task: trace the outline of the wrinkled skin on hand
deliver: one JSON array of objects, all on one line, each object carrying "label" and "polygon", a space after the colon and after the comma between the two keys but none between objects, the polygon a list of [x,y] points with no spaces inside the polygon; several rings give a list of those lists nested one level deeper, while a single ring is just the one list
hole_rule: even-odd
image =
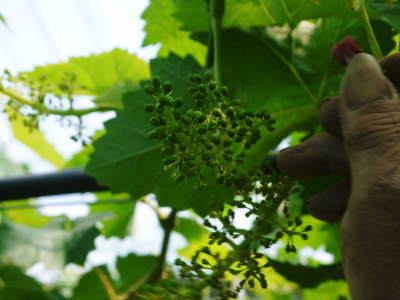
[{"label": "wrinkled skin on hand", "polygon": [[302,144],[282,150],[278,157],[278,167],[290,176],[301,179],[325,175],[340,175],[346,178],[343,182],[311,199],[308,206],[309,211],[314,217],[327,221],[341,221],[341,234],[343,261],[345,273],[353,299],[358,300],[383,300],[400,299],[400,100],[399,96],[400,84],[400,52],[378,62],[370,55],[362,53],[354,56],[347,68],[346,74],[341,86],[339,96],[328,100],[322,105],[320,114],[321,124],[327,132],[313,136]]}]

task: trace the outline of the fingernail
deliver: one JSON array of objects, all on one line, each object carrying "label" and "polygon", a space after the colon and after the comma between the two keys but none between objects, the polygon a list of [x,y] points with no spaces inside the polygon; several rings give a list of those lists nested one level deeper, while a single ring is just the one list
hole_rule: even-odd
[{"label": "fingernail", "polygon": [[348,66],[342,88],[342,95],[347,103],[348,107],[353,110],[361,107],[369,103],[380,100],[390,99],[392,95],[392,91],[387,79],[384,75],[380,66],[373,56],[363,53],[355,55]]}]

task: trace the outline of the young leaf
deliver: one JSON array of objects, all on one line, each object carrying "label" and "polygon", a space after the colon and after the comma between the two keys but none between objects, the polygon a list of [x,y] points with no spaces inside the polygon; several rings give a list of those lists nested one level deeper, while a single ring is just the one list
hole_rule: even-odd
[{"label": "young leaf", "polygon": [[144,283],[146,279],[150,276],[153,269],[157,261],[157,256],[148,255],[142,256],[134,254],[130,254],[125,257],[117,257],[116,267],[120,276],[118,287],[119,290],[124,291],[130,287],[137,287]]},{"label": "young leaf", "polygon": [[190,36],[190,32],[181,30],[181,22],[173,16],[176,10],[175,4],[173,0],[153,0],[143,14],[142,17],[147,23],[145,27],[146,35],[145,39],[143,43],[144,46],[152,44],[161,43],[160,55],[166,56],[171,52],[175,53],[182,57],[189,55],[195,57],[198,62],[202,64],[205,62],[206,51],[206,47],[200,43],[191,39]]},{"label": "young leaf", "polygon": [[[125,50],[117,49],[108,52],[96,55],[92,55],[87,57],[77,57],[71,58],[66,62],[36,67],[33,71],[22,73],[29,79],[36,81],[45,78],[45,81],[55,84],[54,92],[59,92],[57,84],[62,83],[66,73],[76,73],[76,80],[75,84],[78,88],[74,91],[80,94],[87,95],[102,96],[97,99],[98,105],[110,105],[117,108],[121,108],[122,104],[119,96],[114,97],[116,92],[122,87],[131,89],[132,85],[138,86],[139,81],[149,78],[149,69],[147,63]],[[132,82],[126,87],[127,82]]]}]

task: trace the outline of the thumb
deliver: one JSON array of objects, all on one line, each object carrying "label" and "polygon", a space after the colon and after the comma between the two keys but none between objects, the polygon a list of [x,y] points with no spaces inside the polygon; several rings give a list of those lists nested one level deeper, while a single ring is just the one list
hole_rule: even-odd
[{"label": "thumb", "polygon": [[400,102],[396,90],[393,85],[385,76],[377,60],[371,55],[364,53],[354,55],[348,66],[340,91],[340,116],[344,139],[346,146],[352,150],[353,148],[360,149],[368,149],[380,144],[389,138],[394,133],[398,134],[397,129],[400,124]]}]

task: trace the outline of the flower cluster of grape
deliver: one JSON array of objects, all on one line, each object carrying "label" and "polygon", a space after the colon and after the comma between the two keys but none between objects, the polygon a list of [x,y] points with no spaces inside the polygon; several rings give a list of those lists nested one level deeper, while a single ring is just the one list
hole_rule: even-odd
[{"label": "flower cluster of grape", "polygon": [[254,113],[242,107],[240,100],[229,98],[228,87],[217,87],[209,72],[203,77],[198,74],[189,75],[189,79],[193,85],[188,89],[194,99],[185,99],[173,96],[173,88],[170,82],[162,82],[158,76],[152,77],[151,84],[145,87],[145,91],[156,100],[156,104],[147,104],[145,110],[154,114],[149,121],[156,128],[147,134],[150,138],[160,140],[162,144],[162,152],[165,156],[163,162],[164,168],[172,171],[172,175],[178,183],[188,178],[197,177],[197,187],[204,187],[204,173],[211,171],[216,178],[217,183],[223,184],[228,187],[232,186],[237,189],[242,188],[246,181],[246,175],[239,172],[238,166],[244,162],[246,155],[246,151],[259,141],[261,137],[261,130],[273,130],[274,121],[266,110]]},{"label": "flower cluster of grape", "polygon": [[[308,239],[307,233],[312,229],[310,225],[304,225],[299,217],[292,219],[287,210],[288,195],[297,192],[291,179],[270,169],[270,174],[264,174],[257,183],[256,190],[261,193],[256,196],[242,194],[229,201],[224,209],[211,212],[204,220],[204,224],[210,231],[208,245],[196,251],[189,262],[179,259],[175,262],[180,268],[181,277],[191,280],[200,280],[204,285],[211,286],[218,293],[218,299],[228,299],[237,298],[240,292],[246,287],[253,288],[259,285],[262,289],[267,287],[266,269],[270,267],[266,258],[262,251],[269,248],[278,241],[285,238],[287,242],[286,252],[296,252],[294,241],[295,237]],[[245,216],[254,218],[253,225],[249,229],[235,227],[234,222],[238,209],[245,210]],[[228,278],[233,275],[239,279],[235,286]],[[263,169],[271,168],[271,162],[266,160],[263,165]],[[226,249],[231,249],[226,255]]]}]

